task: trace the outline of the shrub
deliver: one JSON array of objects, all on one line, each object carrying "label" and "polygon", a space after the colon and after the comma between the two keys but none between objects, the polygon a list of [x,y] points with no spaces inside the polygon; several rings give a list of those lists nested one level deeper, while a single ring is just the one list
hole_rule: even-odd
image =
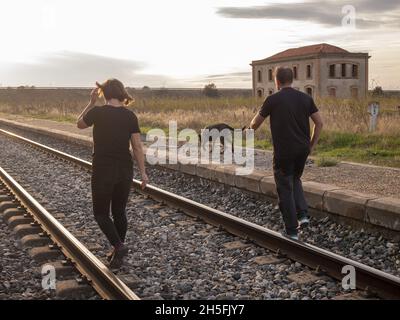
[{"label": "shrub", "polygon": [[384,94],[384,92],[381,86],[377,86],[373,89],[372,94],[374,96],[383,96]]},{"label": "shrub", "polygon": [[208,97],[215,98],[219,97],[219,94],[218,89],[217,89],[215,84],[213,83],[206,85],[203,90],[203,94]]}]

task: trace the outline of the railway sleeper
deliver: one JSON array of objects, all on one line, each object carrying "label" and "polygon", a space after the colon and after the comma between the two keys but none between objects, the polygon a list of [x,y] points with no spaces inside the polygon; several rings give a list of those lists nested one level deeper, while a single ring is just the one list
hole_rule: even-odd
[{"label": "railway sleeper", "polygon": [[47,246],[34,247],[29,250],[29,254],[35,261],[40,263],[53,261],[59,259],[60,261],[63,257],[63,253],[58,249],[51,248],[50,245],[45,245]]},{"label": "railway sleeper", "polygon": [[2,214],[4,220],[7,221],[12,217],[17,216],[22,216],[27,213],[26,212],[25,210],[19,207],[20,208],[9,208],[5,210]]},{"label": "railway sleeper", "polygon": [[30,234],[37,234],[43,231],[42,230],[39,225],[25,224],[19,224],[21,225],[17,225],[13,230],[16,235],[20,238]]},{"label": "railway sleeper", "polygon": [[45,236],[41,236],[40,234],[30,234],[21,238],[21,245],[25,248],[30,248],[44,246],[48,245],[52,243],[53,243],[51,239]]},{"label": "railway sleeper", "polygon": [[39,275],[42,271],[44,266],[50,266],[54,268],[57,280],[66,279],[72,279],[77,277],[78,275],[75,268],[72,264],[64,264],[64,260],[55,260],[57,261],[52,261],[44,264],[40,267],[37,268],[37,272]]},{"label": "railway sleeper", "polygon": [[16,226],[24,224],[29,224],[35,221],[31,218],[31,217],[23,215],[19,215],[15,216],[11,216],[8,220],[7,218],[6,222],[8,224],[9,228],[14,229]]},{"label": "railway sleeper", "polygon": [[56,286],[56,294],[58,297],[65,298],[72,298],[76,299],[77,296],[83,295],[85,296],[93,292],[93,288],[87,283],[84,281],[77,281],[77,279],[67,279],[69,280],[65,280],[57,281]]},{"label": "railway sleeper", "polygon": [[0,212],[4,212],[6,210],[10,208],[17,208],[18,206],[18,205],[15,199],[13,199],[9,200],[0,202]]},{"label": "railway sleeper", "polygon": [[7,201],[11,201],[13,199],[12,196],[6,194],[7,191],[5,190],[0,190],[0,203]]}]

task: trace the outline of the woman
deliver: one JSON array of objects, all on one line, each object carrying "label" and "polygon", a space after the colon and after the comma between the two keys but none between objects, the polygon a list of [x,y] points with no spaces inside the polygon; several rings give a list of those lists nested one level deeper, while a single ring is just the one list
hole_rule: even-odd
[{"label": "woman", "polygon": [[[97,87],[91,93],[91,100],[79,117],[77,123],[78,129],[84,129],[93,125],[93,137],[94,145],[92,175],[92,195],[94,216],[100,228],[115,249],[108,255],[111,268],[118,268],[122,265],[124,256],[128,254],[128,248],[124,243],[127,230],[126,208],[133,175],[133,165],[132,158],[129,148],[130,143],[142,177],[142,189],[146,187],[148,180],[145,169],[143,150],[140,135],[138,120],[135,114],[125,107],[134,100],[126,91],[123,83],[116,79],[110,79],[102,84],[96,83]],[[98,96],[103,96],[107,104],[103,106],[94,106]],[[110,218],[110,206],[112,215],[113,219]]]}]

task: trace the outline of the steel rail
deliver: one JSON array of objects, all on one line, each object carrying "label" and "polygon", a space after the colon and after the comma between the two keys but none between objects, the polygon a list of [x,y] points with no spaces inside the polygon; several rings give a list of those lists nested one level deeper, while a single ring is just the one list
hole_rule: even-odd
[{"label": "steel rail", "polygon": [[[263,247],[281,254],[293,260],[319,270],[341,281],[345,275],[342,272],[344,266],[350,266],[354,267],[356,278],[356,287],[377,295],[382,298],[389,299],[400,299],[400,278],[363,264],[309,244],[303,242],[293,241],[285,237],[278,233],[258,225],[207,206],[197,202],[150,185],[143,190],[141,188],[141,181],[134,179],[132,185],[133,189],[142,194],[147,195],[154,199],[179,209],[191,216],[199,218],[210,224],[220,227],[235,235],[254,242]],[[88,169],[91,169],[91,163],[28,139],[7,131],[0,129],[0,133],[27,143],[38,148]]]},{"label": "steel rail", "polygon": [[68,258],[72,261],[81,274],[85,276],[89,283],[99,294],[103,299],[114,300],[139,300],[138,296],[133,292],[117,277],[96,257],[41,205],[10,176],[4,169],[0,167],[0,178],[3,183],[15,196],[27,210],[41,227],[57,245],[57,246],[64,254]]}]

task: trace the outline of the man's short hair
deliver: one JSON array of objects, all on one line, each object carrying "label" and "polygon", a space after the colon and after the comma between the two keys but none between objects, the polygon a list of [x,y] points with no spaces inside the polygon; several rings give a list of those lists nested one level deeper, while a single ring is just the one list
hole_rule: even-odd
[{"label": "man's short hair", "polygon": [[275,71],[275,76],[278,81],[282,84],[291,84],[293,81],[293,72],[291,68],[287,67],[277,67]]}]

